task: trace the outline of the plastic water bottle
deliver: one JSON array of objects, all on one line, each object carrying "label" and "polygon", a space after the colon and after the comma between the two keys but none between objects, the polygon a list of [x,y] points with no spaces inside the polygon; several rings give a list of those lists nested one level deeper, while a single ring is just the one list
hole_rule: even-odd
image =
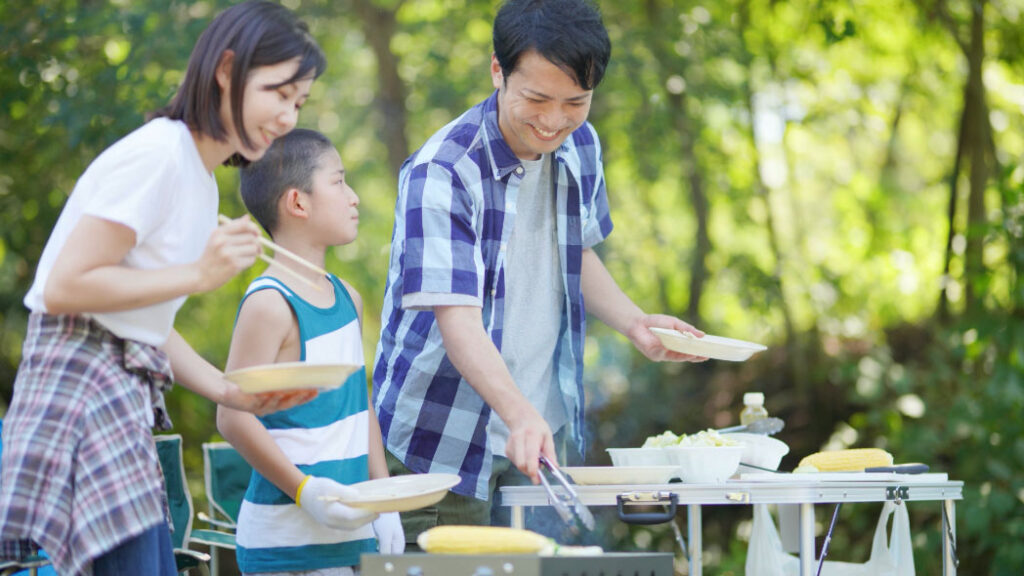
[{"label": "plastic water bottle", "polygon": [[768,417],[768,413],[764,406],[764,394],[759,392],[744,393],[743,399],[744,407],[740,415],[740,421],[742,425],[748,425],[755,421],[763,419]]}]

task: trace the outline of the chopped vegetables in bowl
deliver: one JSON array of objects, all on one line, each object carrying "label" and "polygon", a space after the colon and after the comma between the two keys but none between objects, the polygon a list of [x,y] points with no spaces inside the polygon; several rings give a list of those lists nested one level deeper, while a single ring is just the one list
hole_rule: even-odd
[{"label": "chopped vegetables in bowl", "polygon": [[[709,429],[695,434],[679,436],[670,431],[666,431],[659,435],[648,437],[641,448],[607,448],[614,466],[676,466],[685,469],[692,457],[670,452],[682,449],[701,448],[719,448],[722,453],[714,459],[737,460],[731,466],[731,470],[723,471],[716,469],[711,476],[691,471],[690,476],[697,479],[688,481],[701,481],[705,482],[718,481],[726,471],[725,478],[735,471],[741,450],[739,443],[718,433],[716,430]],[[730,464],[725,464],[725,468],[729,468]]]},{"label": "chopped vegetables in bowl", "polygon": [[642,448],[686,446],[704,446],[708,447],[721,446],[738,446],[738,442],[723,435],[712,429],[708,429],[695,434],[678,436],[670,431],[666,431],[658,435],[648,437],[643,444]]},{"label": "chopped vegetables in bowl", "polygon": [[666,431],[661,434],[656,436],[651,436],[647,438],[641,448],[658,448],[678,445],[680,439],[677,435],[670,431]]}]

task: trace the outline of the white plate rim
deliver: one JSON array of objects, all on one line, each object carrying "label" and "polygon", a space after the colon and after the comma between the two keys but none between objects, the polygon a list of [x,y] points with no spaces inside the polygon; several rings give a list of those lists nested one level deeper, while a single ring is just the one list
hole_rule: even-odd
[{"label": "white plate rim", "polygon": [[709,344],[753,350],[758,351],[763,351],[767,349],[765,345],[737,339],[707,334],[703,337],[689,336],[679,331],[672,329],[667,329],[656,327],[651,327],[650,331],[677,338],[688,342],[701,342]]},{"label": "white plate rim", "polygon": [[[719,336],[709,335],[700,338],[676,330],[652,327],[651,331],[661,340],[663,345],[670,349],[677,348],[673,351],[714,359],[734,361],[746,360],[755,353],[767,350],[766,346],[761,344]],[[671,342],[674,346],[669,346],[666,340]]]},{"label": "white plate rim", "polygon": [[461,478],[457,474],[441,473],[425,473],[421,474],[410,474],[391,476],[384,478],[370,480],[350,485],[350,487],[357,489],[365,488],[369,485],[375,485],[407,482],[425,484],[417,487],[415,491],[398,495],[391,494],[361,495],[356,498],[332,498],[342,503],[354,506],[364,504],[397,503],[406,500],[420,497],[439,492],[446,491],[460,482]]}]

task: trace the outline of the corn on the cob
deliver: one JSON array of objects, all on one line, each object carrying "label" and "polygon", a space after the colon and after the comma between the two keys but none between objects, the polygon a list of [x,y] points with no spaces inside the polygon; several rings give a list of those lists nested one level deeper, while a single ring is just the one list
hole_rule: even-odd
[{"label": "corn on the cob", "polygon": [[807,456],[800,461],[799,467],[812,466],[821,472],[838,471],[860,471],[870,467],[891,466],[893,462],[893,456],[884,450],[876,448],[859,448],[855,449],[836,450],[820,452]]},{"label": "corn on the cob", "polygon": [[538,553],[551,546],[552,542],[549,538],[531,531],[504,527],[447,525],[435,527],[421,533],[416,540],[421,549],[429,553],[452,554],[527,554]]}]

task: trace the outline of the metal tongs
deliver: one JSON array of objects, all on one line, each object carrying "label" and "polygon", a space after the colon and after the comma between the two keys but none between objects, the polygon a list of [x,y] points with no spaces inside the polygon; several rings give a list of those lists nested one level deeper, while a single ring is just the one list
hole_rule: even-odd
[{"label": "metal tongs", "polygon": [[[579,523],[589,530],[593,530],[595,526],[595,521],[594,517],[587,507],[583,504],[573,486],[566,478],[545,456],[541,455],[539,459],[540,464],[539,477],[549,497],[549,501],[561,519],[566,523],[573,534],[579,534]],[[561,486],[561,491],[555,490],[545,475],[545,468]]]}]

